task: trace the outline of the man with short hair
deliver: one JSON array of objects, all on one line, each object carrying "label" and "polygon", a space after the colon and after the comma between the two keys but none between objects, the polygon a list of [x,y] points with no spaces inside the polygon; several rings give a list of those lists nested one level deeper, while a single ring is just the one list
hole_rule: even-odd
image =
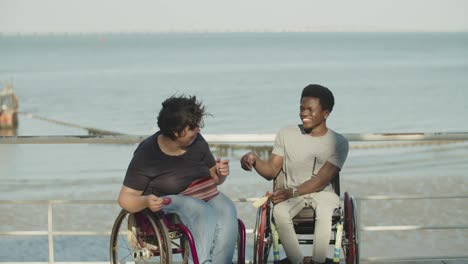
[{"label": "man with short hair", "polygon": [[[304,88],[301,95],[299,116],[303,124],[298,125],[291,125],[282,129],[277,133],[271,155],[265,161],[259,158],[257,154],[250,152],[241,157],[241,165],[244,170],[250,171],[254,169],[263,177],[268,180],[274,179],[282,169],[286,177],[286,188],[274,192],[269,196],[274,205],[273,214],[281,241],[289,262],[294,264],[311,263],[325,263],[331,234],[331,220],[334,210],[339,207],[340,199],[333,189],[331,183],[332,179],[338,174],[345,162],[348,152],[348,142],[346,138],[327,127],[326,122],[334,106],[334,96],[328,88],[314,83]],[[313,206],[316,216],[312,259],[304,257],[300,249],[298,240],[293,227],[292,218],[300,212],[305,206]]]}]

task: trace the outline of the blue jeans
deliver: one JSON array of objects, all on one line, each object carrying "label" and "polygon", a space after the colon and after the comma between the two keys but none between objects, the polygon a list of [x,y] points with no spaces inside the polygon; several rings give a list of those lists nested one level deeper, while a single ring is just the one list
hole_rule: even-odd
[{"label": "blue jeans", "polygon": [[162,208],[165,213],[174,213],[179,216],[184,225],[188,227],[194,237],[199,263],[231,264],[236,246],[238,231],[237,212],[233,202],[221,192],[217,196],[206,202],[202,200],[188,196],[176,195],[168,195],[172,199],[172,203]]}]

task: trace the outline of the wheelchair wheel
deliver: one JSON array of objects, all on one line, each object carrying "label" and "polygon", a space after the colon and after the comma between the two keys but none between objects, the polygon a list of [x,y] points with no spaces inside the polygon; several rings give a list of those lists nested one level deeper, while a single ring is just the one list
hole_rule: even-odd
[{"label": "wheelchair wheel", "polygon": [[355,254],[354,264],[359,264],[359,257],[360,259],[359,250],[359,239],[357,229],[358,228],[357,223],[357,216],[356,212],[355,199],[351,197],[350,199],[351,203],[352,210],[353,214],[353,219],[354,239],[354,243],[355,249],[354,247]]},{"label": "wheelchair wheel", "polygon": [[344,206],[344,214],[343,237],[343,246],[344,257],[347,264],[359,264],[359,256],[358,239],[356,229],[356,219],[355,204],[353,198],[349,196],[349,194],[345,191]]},{"label": "wheelchair wheel", "polygon": [[179,247],[183,249],[182,258],[182,263],[184,264],[188,264],[189,262],[189,258],[191,257],[190,250],[189,240],[187,238],[183,237],[180,239],[180,243]]},{"label": "wheelchair wheel", "polygon": [[239,219],[238,220],[238,230],[237,249],[237,263],[240,264],[244,264],[245,262],[245,247],[246,235],[245,226],[243,222]]},{"label": "wheelchair wheel", "polygon": [[172,252],[173,258],[175,254],[181,254],[182,259],[181,262],[183,264],[188,264],[189,260],[191,257],[190,241],[187,237],[182,231],[178,230],[174,230],[169,232],[170,239],[171,239]]},{"label": "wheelchair wheel", "polygon": [[117,264],[128,262],[141,263],[150,263],[170,264],[172,260],[172,251],[169,243],[170,239],[166,226],[159,217],[152,217],[152,213],[145,210],[135,214],[122,210],[118,216],[114,224],[111,235],[110,244],[110,263]]},{"label": "wheelchair wheel", "polygon": [[255,229],[254,232],[254,256],[253,258],[254,264],[266,264],[268,260],[268,256],[273,242],[271,229],[270,224],[270,207],[268,202],[264,203],[258,210]]}]

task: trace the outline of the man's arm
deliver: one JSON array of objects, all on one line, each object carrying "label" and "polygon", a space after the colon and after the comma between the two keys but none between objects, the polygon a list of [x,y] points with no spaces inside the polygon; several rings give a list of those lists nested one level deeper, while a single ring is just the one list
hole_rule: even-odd
[{"label": "man's arm", "polygon": [[341,170],[337,166],[327,161],[318,171],[316,176],[311,178],[303,183],[297,188],[300,196],[301,195],[316,192],[323,190],[339,172]]},{"label": "man's arm", "polygon": [[143,191],[139,191],[125,186],[122,186],[118,199],[118,202],[121,207],[129,212],[133,213],[138,212],[146,208],[148,208],[154,212],[161,210],[163,203],[163,199],[154,195],[150,195],[142,196]]},{"label": "man's arm", "polygon": [[267,161],[263,161],[263,160],[259,158],[257,154],[252,152],[249,152],[242,157],[240,161],[241,165],[244,170],[251,171],[253,167],[257,172],[260,175],[264,178],[268,180],[273,180],[277,176],[279,172],[282,167],[283,161],[283,157],[275,154],[271,154]]},{"label": "man's arm", "polygon": [[[340,170],[338,167],[327,161],[320,169],[315,177],[311,177],[311,178],[300,185],[297,188],[299,195],[304,195],[306,194],[320,191],[324,189],[338,173]],[[275,191],[271,196],[271,199],[274,204],[276,204],[289,199],[293,197],[293,191],[292,187],[287,189]]]}]

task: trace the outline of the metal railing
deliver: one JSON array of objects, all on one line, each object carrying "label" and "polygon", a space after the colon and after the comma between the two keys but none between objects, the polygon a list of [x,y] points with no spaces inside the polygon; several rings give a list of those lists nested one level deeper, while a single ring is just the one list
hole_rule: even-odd
[{"label": "metal railing", "polygon": [[[54,244],[53,237],[58,235],[65,236],[93,236],[110,235],[110,230],[96,232],[90,231],[54,231],[53,218],[53,206],[60,204],[109,204],[116,205],[116,201],[110,200],[50,200],[44,201],[25,200],[21,201],[7,200],[0,200],[0,204],[40,204],[48,206],[47,223],[47,231],[20,231],[0,232],[0,236],[48,236],[49,263],[54,263]],[[0,144],[132,144],[139,143],[148,136],[142,135],[91,135],[88,136],[0,136]],[[412,225],[390,226],[369,226],[361,225],[362,211],[361,209],[363,202],[373,200],[403,200],[426,199],[467,199],[468,195],[437,196],[376,196],[354,197],[356,201],[358,231],[358,238],[361,232],[375,232],[388,231],[395,232],[404,230],[453,229],[468,229],[468,225]],[[444,133],[395,133],[343,134],[350,141],[406,141],[411,144],[411,142],[450,143],[468,140],[468,132],[454,132]],[[259,145],[271,145],[275,135],[269,134],[208,135],[203,135],[210,144],[231,145],[238,145],[244,143],[255,143]],[[403,258],[371,257],[362,258],[361,261],[374,261],[372,262],[411,260],[433,260],[468,259],[468,255],[460,256],[420,257]],[[232,199],[236,202],[251,202],[257,198]],[[251,233],[252,229],[246,229]]]},{"label": "metal railing", "polygon": [[[54,250],[54,236],[111,236],[111,230],[93,231],[88,231],[84,230],[78,231],[55,231],[53,221],[54,209],[54,205],[117,205],[116,201],[112,200],[20,200],[0,200],[0,205],[10,204],[11,205],[47,205],[47,231],[34,230],[26,231],[8,231],[0,232],[0,236],[48,236],[48,257],[49,261],[43,263],[55,263]],[[363,201],[376,200],[413,200],[417,199],[421,200],[434,199],[468,199],[468,195],[425,196],[384,196],[375,196],[353,197],[356,202],[357,224],[358,239],[361,232],[397,231],[412,230],[443,229],[447,230],[450,229],[468,229],[468,225],[405,225],[383,226],[366,226],[361,224],[362,213],[361,208]],[[468,259],[468,255],[460,255],[458,256],[445,256],[429,257],[425,256],[417,257],[380,257],[372,256],[360,259],[362,261],[374,262],[395,261],[436,260],[464,259]],[[258,198],[240,198],[232,200],[235,202],[252,202]],[[252,233],[253,229],[249,228],[246,233]],[[362,249],[362,242],[358,244]]]},{"label": "metal railing", "polygon": [[[361,238],[361,232],[372,232],[395,231],[424,230],[451,230],[468,229],[468,225],[422,225],[424,224],[416,225],[395,225],[389,226],[377,225],[373,226],[367,225],[363,225],[362,220],[362,203],[366,201],[373,201],[380,200],[384,201],[395,200],[431,200],[454,199],[468,199],[468,195],[464,194],[460,194],[456,195],[436,195],[432,196],[424,195],[400,195],[396,196],[382,195],[353,197],[356,202],[357,230],[357,237]],[[379,262],[388,261],[413,261],[420,260],[418,261],[449,260],[453,260],[468,259],[468,254],[464,255],[452,256],[441,256],[433,257],[423,256],[401,257],[381,257],[373,256],[359,259],[363,261]],[[467,200],[465,208],[468,208],[468,200]],[[361,248],[362,244],[358,244]]]},{"label": "metal railing", "polygon": [[[15,231],[0,231],[0,236],[48,236],[48,262],[33,262],[36,263],[59,263],[55,261],[54,246],[54,236],[111,236],[111,229],[99,231],[89,231],[85,230],[77,231],[54,231],[54,205],[111,205],[118,206],[117,202],[114,200],[0,200],[0,205],[47,205],[47,231],[43,230]],[[231,199],[235,202],[254,202],[259,198],[240,198],[238,199]],[[246,229],[246,233],[252,234],[254,229]],[[0,263],[11,263],[9,262],[2,262],[0,258]],[[23,263],[21,262],[12,262],[15,263]]]},{"label": "metal railing", "polygon": [[[139,143],[149,135],[99,135],[63,136],[58,135],[56,136],[0,136],[0,144],[90,144],[132,144]],[[350,141],[441,141],[445,142],[462,141],[468,140],[468,132],[438,132],[432,133],[423,132],[419,133],[342,133]],[[274,134],[203,134],[204,138],[211,144],[256,143],[272,143],[275,136]]]},{"label": "metal railing", "polygon": [[0,236],[48,236],[48,263],[55,263],[54,250],[54,242],[53,237],[58,235],[67,236],[87,236],[110,235],[112,230],[98,232],[94,231],[54,231],[53,222],[53,209],[54,205],[63,204],[90,204],[94,205],[105,204],[116,204],[116,200],[47,200],[0,200],[0,205],[10,204],[21,205],[47,205],[47,231],[34,230],[26,231],[8,231],[0,232]]}]

